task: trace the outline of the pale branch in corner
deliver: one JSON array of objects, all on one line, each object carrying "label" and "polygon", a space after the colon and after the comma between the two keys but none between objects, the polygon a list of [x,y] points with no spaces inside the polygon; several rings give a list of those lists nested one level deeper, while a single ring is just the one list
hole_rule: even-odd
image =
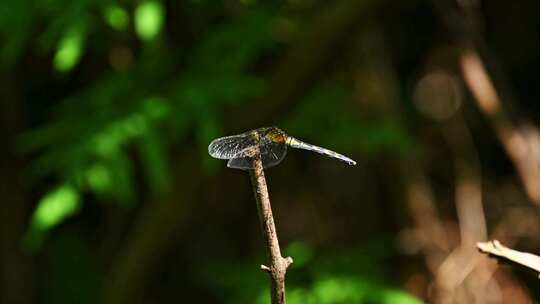
[{"label": "pale branch in corner", "polygon": [[504,258],[516,263],[522,265],[540,273],[540,257],[536,255],[511,249],[502,245],[499,241],[493,239],[493,241],[477,243],[477,246],[480,251],[484,253],[490,254],[494,256]]}]

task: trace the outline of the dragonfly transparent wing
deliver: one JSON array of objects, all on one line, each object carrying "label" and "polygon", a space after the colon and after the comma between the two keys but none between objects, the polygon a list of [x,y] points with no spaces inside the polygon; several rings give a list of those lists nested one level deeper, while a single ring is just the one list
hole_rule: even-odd
[{"label": "dragonfly transparent wing", "polygon": [[[286,155],[287,150],[287,146],[284,144],[265,140],[260,147],[261,159],[263,164],[263,168],[269,168],[277,165],[283,160]],[[231,158],[227,164],[228,168],[232,168],[246,170],[252,169],[252,158],[246,155],[247,153],[240,152],[237,157]]]},{"label": "dragonfly transparent wing", "polygon": [[269,168],[274,166],[278,164],[286,157],[287,147],[285,143],[280,143],[272,141],[264,141],[261,145],[261,157],[264,168]]},{"label": "dragonfly transparent wing", "polygon": [[238,158],[233,158],[228,161],[227,166],[227,167],[237,169],[248,170],[252,168],[251,162],[251,158],[249,157],[240,157]]},{"label": "dragonfly transparent wing", "polygon": [[231,136],[223,137],[213,140],[208,147],[208,151],[211,156],[218,159],[231,159],[239,156],[245,149],[250,147],[256,144],[255,140],[248,134],[244,132],[244,134],[235,135]]}]

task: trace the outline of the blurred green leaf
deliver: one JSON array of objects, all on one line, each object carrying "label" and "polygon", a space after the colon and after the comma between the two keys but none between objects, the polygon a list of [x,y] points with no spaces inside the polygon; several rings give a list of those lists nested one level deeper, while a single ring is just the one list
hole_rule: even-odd
[{"label": "blurred green leaf", "polygon": [[139,145],[139,149],[143,165],[146,172],[147,180],[153,193],[162,193],[167,191],[169,187],[170,174],[168,165],[169,161],[165,152],[165,148],[161,138],[158,133],[150,130],[143,135]]},{"label": "blurred green leaf", "polygon": [[66,72],[72,69],[79,61],[81,57],[83,52],[85,33],[84,28],[82,24],[77,24],[67,31],[63,38],[59,42],[54,58],[54,62],[53,62],[55,69],[61,72]]},{"label": "blurred green leaf", "polygon": [[80,208],[80,197],[76,188],[70,184],[62,184],[49,192],[40,199],[32,215],[30,224],[22,240],[22,248],[29,252],[34,252],[39,249],[47,235],[49,230],[59,224],[65,219],[77,213]]},{"label": "blurred green leaf", "polygon": [[129,21],[129,14],[124,8],[116,4],[112,4],[107,6],[104,10],[103,14],[106,21],[113,29],[118,30],[124,30],[128,27]]},{"label": "blurred green leaf", "polygon": [[[264,52],[275,46],[270,30],[272,10],[265,8],[252,8],[234,18],[225,18],[222,23],[209,27],[186,53],[185,66],[177,76],[167,52],[136,63],[129,70],[101,75],[96,82],[85,86],[59,102],[51,111],[51,117],[43,125],[21,136],[20,149],[35,156],[29,171],[36,180],[53,177],[58,179],[60,184],[71,184],[79,197],[88,192],[93,193],[100,200],[108,200],[128,206],[137,200],[134,184],[135,159],[141,159],[143,179],[155,193],[166,191],[170,178],[168,153],[190,134],[195,134],[198,149],[206,155],[207,143],[220,133],[220,113],[224,108],[248,102],[263,93],[265,86],[263,79],[252,71],[253,65]],[[107,1],[96,3],[83,0],[63,6],[59,0],[50,0],[52,5],[37,5],[43,15],[58,16],[58,20],[51,20],[41,37],[45,44],[56,43],[55,68],[61,71],[69,71],[77,65],[83,53],[87,37],[98,34],[92,11],[98,9],[111,27],[121,29],[129,22],[129,14],[118,4]],[[137,35],[143,40],[152,40],[161,33],[166,13],[162,1],[142,1],[135,9],[133,19]],[[203,166],[212,167],[204,157]],[[158,52],[157,48],[148,52]],[[211,4],[217,8],[222,6]]]},{"label": "blurred green leaf", "polygon": [[[287,300],[292,304],[336,304],[359,303],[403,304],[420,304],[422,302],[407,293],[373,283],[368,278],[361,276],[343,276],[337,275],[331,277],[321,278],[315,281],[311,288],[293,288],[290,292],[293,296]],[[258,303],[266,303],[267,301],[262,300]]]},{"label": "blurred green leaf", "polygon": [[[413,304],[422,303],[418,299],[394,287],[392,283],[385,279],[385,272],[383,259],[388,255],[388,242],[382,241],[372,243],[365,247],[340,251],[332,250],[325,253],[316,255],[314,250],[302,242],[294,242],[289,245],[284,252],[284,256],[293,256],[294,262],[287,275],[287,302],[294,304],[346,304],[350,303]],[[257,263],[262,258],[246,261],[242,264],[216,264],[209,265],[204,279],[214,283],[214,287],[227,292],[226,303],[268,303],[270,298],[270,292],[266,274],[256,271]]]},{"label": "blurred green leaf", "polygon": [[152,120],[158,121],[164,118],[169,115],[171,110],[165,99],[157,97],[152,97],[145,100],[142,107],[142,110],[145,116]]},{"label": "blurred green leaf", "polygon": [[46,194],[38,203],[38,205],[32,216],[32,228],[39,230],[47,230],[53,227],[59,223],[65,218],[74,214],[79,210],[80,204],[78,191],[73,186],[66,184],[64,184]]},{"label": "blurred green leaf", "polygon": [[96,193],[100,194],[111,190],[113,182],[112,178],[112,174],[109,169],[105,164],[101,163],[96,163],[88,168],[86,172],[86,176],[87,182],[91,190]]},{"label": "blurred green leaf", "polygon": [[294,257],[294,267],[301,267],[305,265],[312,259],[314,254],[312,248],[305,243],[296,241],[290,244],[285,248],[284,252],[284,256],[290,256]]},{"label": "blurred green leaf", "polygon": [[111,194],[115,197],[118,204],[122,206],[127,207],[134,205],[135,196],[134,191],[132,165],[129,159],[125,154],[118,151],[118,153],[114,153],[108,156],[107,160],[107,164],[110,168],[110,172],[112,172],[113,188],[114,190]]},{"label": "blurred green leaf", "polygon": [[138,5],[135,11],[134,19],[135,23],[135,28],[136,32],[141,39],[147,41],[154,39],[160,32],[164,22],[165,14],[163,6],[161,2],[153,0],[149,1],[145,1]]},{"label": "blurred green leaf", "polygon": [[346,151],[356,149],[368,154],[372,155],[385,151],[407,152],[413,146],[412,139],[398,123],[396,119],[389,117],[378,120],[363,120],[349,108],[349,93],[342,85],[331,83],[317,88],[309,95],[305,99],[283,124],[285,129],[296,136],[307,140],[321,143],[328,147]]},{"label": "blurred green leaf", "polygon": [[8,0],[4,0],[0,8],[0,36],[2,39],[2,46],[0,49],[0,56],[3,65],[10,65],[14,63],[22,51],[31,33],[33,17],[34,19],[35,9],[32,1]]},{"label": "blurred green leaf", "polygon": [[362,301],[368,293],[373,292],[373,291],[365,280],[353,277],[348,277],[332,276],[334,277],[324,278],[319,280],[313,285],[312,292],[319,303],[349,303],[354,302],[358,303]]},{"label": "blurred green leaf", "polygon": [[406,304],[419,304],[423,303],[423,302],[416,298],[402,291],[398,290],[394,290],[388,289],[390,290],[383,290],[382,293],[381,297],[383,302],[385,303]]}]

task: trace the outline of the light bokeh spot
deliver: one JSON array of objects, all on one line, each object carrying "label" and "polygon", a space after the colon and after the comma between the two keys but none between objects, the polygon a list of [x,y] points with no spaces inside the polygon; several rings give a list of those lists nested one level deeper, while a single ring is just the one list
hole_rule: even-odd
[{"label": "light bokeh spot", "polygon": [[145,1],[138,6],[135,11],[135,29],[138,36],[143,40],[148,41],[154,39],[160,32],[162,28],[164,22],[165,12],[162,3],[155,1]]},{"label": "light bokeh spot", "polygon": [[313,249],[305,243],[296,241],[288,245],[284,252],[286,253],[285,256],[289,256],[294,257],[294,263],[295,267],[301,267],[308,263],[313,257]]},{"label": "light bokeh spot", "polygon": [[112,185],[112,177],[107,167],[102,164],[96,164],[87,169],[86,176],[89,187],[94,191],[98,193],[101,193],[111,189]]},{"label": "light bokeh spot", "polygon": [[80,208],[79,194],[73,186],[64,184],[46,195],[40,200],[32,218],[32,225],[34,229],[43,231],[48,230],[61,222],[66,218],[76,213]]},{"label": "light bokeh spot", "polygon": [[446,72],[440,71],[435,71],[425,75],[416,85],[414,95],[414,101],[419,112],[428,118],[438,121],[443,121],[453,116],[459,109],[462,103],[462,91],[455,77]]},{"label": "light bokeh spot", "polygon": [[170,114],[171,109],[166,100],[160,97],[151,97],[146,100],[143,107],[144,107],[144,112],[149,118],[154,119],[160,119]]},{"label": "light bokeh spot", "polygon": [[53,64],[54,68],[58,71],[62,72],[66,72],[72,69],[79,62],[82,55],[83,50],[84,38],[84,32],[81,26],[75,26],[66,33],[59,43],[54,57]]},{"label": "light bokeh spot", "polygon": [[406,304],[422,304],[423,302],[416,298],[402,291],[398,290],[385,290],[382,294],[382,301],[385,303]]},{"label": "light bokeh spot", "polygon": [[113,29],[118,30],[125,30],[129,23],[129,14],[125,9],[120,6],[116,5],[110,5],[105,9],[104,13],[104,17],[106,21]]}]

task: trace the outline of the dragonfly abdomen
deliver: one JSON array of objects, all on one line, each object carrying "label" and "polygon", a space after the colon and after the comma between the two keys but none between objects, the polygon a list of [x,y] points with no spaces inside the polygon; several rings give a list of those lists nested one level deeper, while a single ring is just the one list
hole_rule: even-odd
[{"label": "dragonfly abdomen", "polygon": [[345,162],[350,165],[356,165],[355,161],[343,155],[333,151],[320,147],[306,143],[291,137],[289,137],[288,141],[287,139],[287,144],[293,148],[302,149],[315,152],[321,154],[325,155],[329,157],[337,159]]}]

